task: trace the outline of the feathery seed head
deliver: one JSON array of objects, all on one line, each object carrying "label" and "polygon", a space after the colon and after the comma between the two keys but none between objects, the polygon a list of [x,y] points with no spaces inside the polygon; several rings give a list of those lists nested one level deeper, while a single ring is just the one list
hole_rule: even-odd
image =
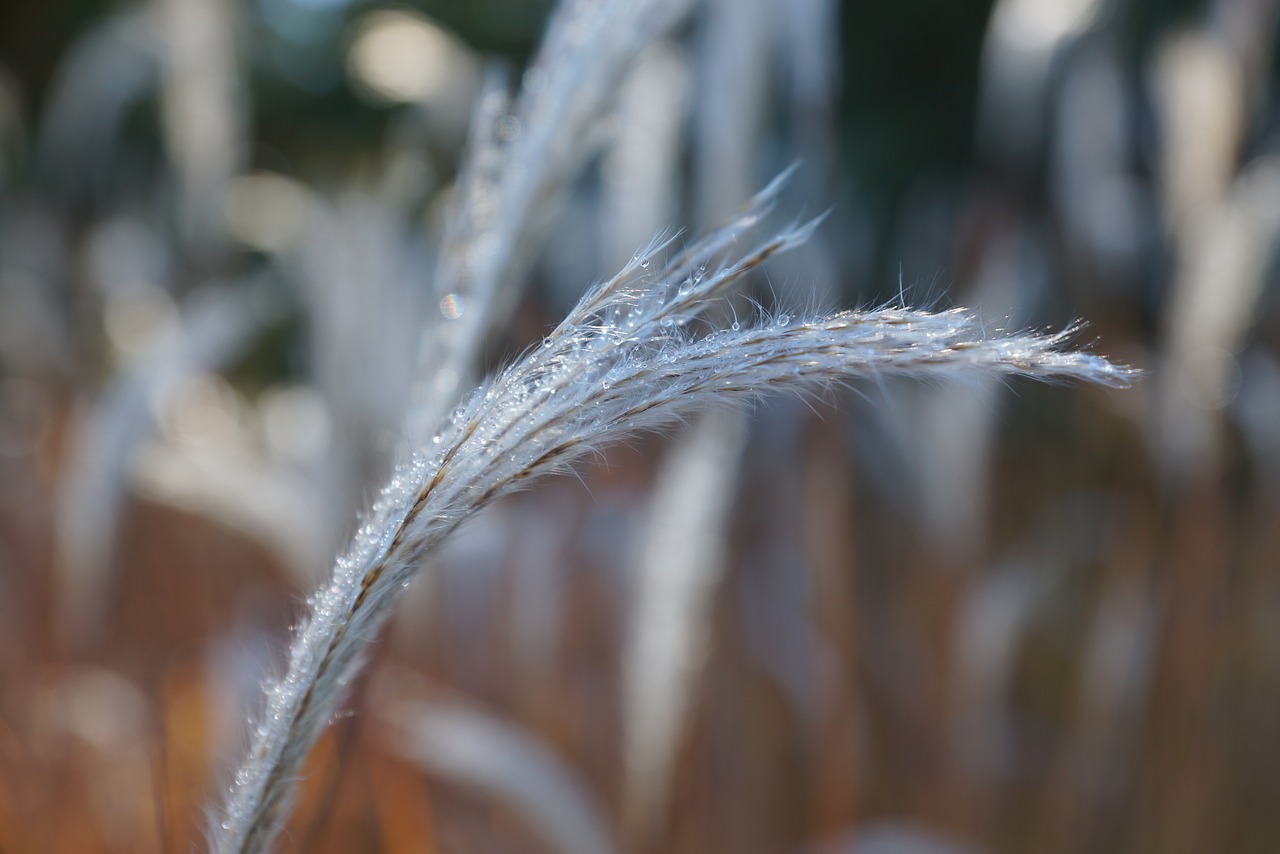
[{"label": "feathery seed head", "polygon": [[666,424],[716,400],[748,400],[776,387],[803,388],[893,374],[937,374],[961,371],[1086,380],[1116,387],[1130,384],[1137,374],[1096,355],[1062,349],[1078,327],[1050,335],[1022,334],[986,337],[980,323],[961,309],[929,313],[900,308],[792,316],[780,314],[719,329],[692,323],[723,298],[728,287],[773,255],[803,243],[820,220],[798,225],[740,251],[739,243],[769,210],[786,173],[761,192],[733,223],[660,260],[675,238],[657,238],[612,278],[594,287],[542,342],[474,391],[441,425],[438,433],[395,471],[327,585],[310,598],[310,616],[297,630],[285,679],[267,690],[267,710],[246,763],[237,773],[217,842],[219,851],[260,851],[274,835],[302,760],[327,723],[395,596],[426,557],[457,525],[491,501],[611,440]]}]

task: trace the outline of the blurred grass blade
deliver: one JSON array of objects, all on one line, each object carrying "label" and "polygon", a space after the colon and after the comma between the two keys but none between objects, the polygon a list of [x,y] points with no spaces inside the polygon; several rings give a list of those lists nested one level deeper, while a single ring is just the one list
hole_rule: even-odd
[{"label": "blurred grass blade", "polygon": [[527,731],[471,708],[433,704],[405,704],[387,711],[393,730],[387,742],[390,748],[446,782],[474,788],[517,813],[546,840],[548,850],[570,854],[606,854],[617,849],[600,809],[576,775],[544,744]]}]

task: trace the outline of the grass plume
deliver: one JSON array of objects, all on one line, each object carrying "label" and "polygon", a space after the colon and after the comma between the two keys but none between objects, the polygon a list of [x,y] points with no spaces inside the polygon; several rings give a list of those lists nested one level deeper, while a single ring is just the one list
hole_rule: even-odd
[{"label": "grass plume", "polygon": [[218,852],[266,851],[286,814],[303,760],[333,715],[397,594],[450,533],[489,502],[606,444],[638,431],[658,429],[718,401],[748,401],[774,388],[802,389],[892,374],[932,374],[967,370],[1044,379],[1071,378],[1122,387],[1133,373],[1094,354],[1062,350],[1072,330],[1052,335],[1020,334],[987,339],[980,323],[963,311],[923,312],[899,308],[796,317],[780,314],[710,330],[700,318],[733,283],[773,255],[803,243],[818,221],[784,231],[738,253],[736,241],[768,211],[783,180],[780,176],[734,222],[662,260],[672,241],[654,241],[611,279],[594,287],[544,341],[472,393],[441,426],[439,433],[397,468],[328,582],[309,599],[309,614],[296,630],[285,678],[266,686],[266,707],[212,837]]}]

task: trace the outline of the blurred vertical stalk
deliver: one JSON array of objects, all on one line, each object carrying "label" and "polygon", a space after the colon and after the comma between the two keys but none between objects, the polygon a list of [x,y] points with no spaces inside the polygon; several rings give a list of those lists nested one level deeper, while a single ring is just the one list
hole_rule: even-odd
[{"label": "blurred vertical stalk", "polygon": [[[1177,34],[1162,45],[1151,74],[1164,137],[1159,176],[1163,213],[1173,250],[1171,291],[1163,320],[1161,361],[1164,367],[1157,375],[1156,447],[1167,478],[1197,480],[1218,463],[1222,411],[1234,398],[1240,383],[1238,356],[1263,288],[1266,268],[1280,230],[1280,219],[1274,212],[1275,187],[1280,186],[1280,166],[1272,156],[1238,167],[1247,126],[1247,94],[1261,84],[1249,78],[1248,52],[1212,29]],[[1254,23],[1261,32],[1274,15],[1265,15]]]},{"label": "blurred vertical stalk", "polygon": [[673,42],[663,40],[642,54],[620,89],[617,111],[617,131],[602,163],[606,228],[607,267],[623,266],[635,250],[677,218],[682,133],[690,99],[691,75],[686,53]]},{"label": "blurred vertical stalk", "polygon": [[1062,47],[1093,26],[1105,5],[1105,0],[998,0],[993,9],[983,46],[977,134],[980,147],[992,163],[1020,174],[1030,173],[1043,144],[1050,100],[1045,93],[1050,85],[1053,62]]},{"label": "blurred vertical stalk", "polygon": [[154,0],[162,41],[162,76],[161,111],[165,142],[176,174],[178,223],[184,241],[198,259],[217,252],[223,241],[222,208],[225,187],[241,168],[246,153],[247,121],[240,75],[237,40],[240,12],[235,0]]},{"label": "blurred vertical stalk", "polygon": [[696,166],[695,218],[701,228],[730,219],[741,201],[750,197],[757,182],[759,142],[764,124],[765,94],[768,88],[771,55],[769,9],[759,0],[707,0],[700,32],[699,81],[693,117],[693,149]]},{"label": "blurred vertical stalk", "polygon": [[634,574],[634,605],[630,616],[623,663],[624,691],[625,826],[632,850],[649,850],[657,841],[657,828],[664,826],[673,765],[698,674],[707,655],[711,603],[727,565],[727,532],[748,430],[741,412],[715,411],[704,414],[681,438],[663,462],[651,504],[647,529]]}]

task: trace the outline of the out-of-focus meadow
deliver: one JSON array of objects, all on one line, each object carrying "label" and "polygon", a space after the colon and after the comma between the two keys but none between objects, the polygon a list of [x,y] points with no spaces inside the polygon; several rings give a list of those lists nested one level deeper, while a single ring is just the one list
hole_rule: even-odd
[{"label": "out-of-focus meadow", "polygon": [[[588,284],[615,271],[659,228],[715,226],[790,162],[802,162],[779,207],[782,217],[832,212],[809,246],[772,264],[751,295],[768,306],[970,305],[996,326],[1059,326],[1082,316],[1097,350],[1148,372],[1127,392],[995,382],[871,384],[805,401],[769,399],[747,418],[718,412],[671,437],[643,438],[493,507],[467,525],[406,594],[343,714],[314,754],[280,848],[287,851],[978,852],[1266,852],[1280,850],[1280,319],[1274,248],[1280,224],[1280,96],[1275,55],[1277,0],[903,0],[893,3],[700,1],[608,82],[591,113],[519,112],[504,93],[549,86],[558,69],[531,68],[552,3],[428,0],[407,5],[337,0],[82,2],[0,6],[0,852],[172,852],[202,849],[206,805],[219,802],[266,674],[280,667],[289,627],[386,474],[414,388],[421,330],[439,330],[455,367],[429,373],[442,401],[539,340]],[[503,258],[491,296],[439,280],[459,245]],[[484,308],[483,345],[472,353],[449,342],[449,324]],[[501,177],[545,165],[552,176],[518,199]]]}]

